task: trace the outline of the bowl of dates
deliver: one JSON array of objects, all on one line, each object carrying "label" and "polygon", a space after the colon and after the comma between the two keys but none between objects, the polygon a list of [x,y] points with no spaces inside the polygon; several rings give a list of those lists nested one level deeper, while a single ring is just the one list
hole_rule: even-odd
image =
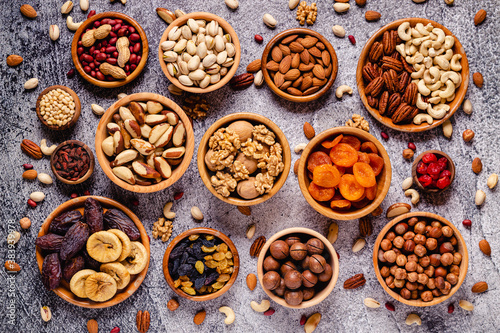
[{"label": "bowl of dates", "polygon": [[84,308],[105,308],[118,304],[132,295],[142,283],[148,271],[150,255],[149,239],[142,224],[135,214],[121,204],[111,199],[97,196],[83,196],[68,201],[60,205],[50,214],[42,225],[35,243],[36,247],[36,257],[43,284],[46,289],[54,291],[58,296],[70,303]]},{"label": "bowl of dates", "polygon": [[415,184],[422,190],[426,192],[437,193],[441,192],[449,188],[455,177],[455,165],[448,155],[438,150],[431,150],[421,153],[414,161],[412,167],[412,176]]}]

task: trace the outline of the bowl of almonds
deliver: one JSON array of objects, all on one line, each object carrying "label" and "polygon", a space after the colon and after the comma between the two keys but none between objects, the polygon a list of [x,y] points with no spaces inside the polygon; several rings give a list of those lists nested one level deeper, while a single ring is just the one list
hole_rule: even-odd
[{"label": "bowl of almonds", "polygon": [[326,38],[313,30],[301,28],[294,28],[279,33],[269,41],[263,53],[261,63],[264,79],[273,92],[286,99],[295,102],[309,102],[322,96],[331,88],[336,78],[338,67],[337,57],[333,47]]},{"label": "bowl of almonds", "polygon": [[407,18],[394,21],[378,30],[367,42],[362,51],[358,63],[356,74],[358,90],[363,103],[372,116],[384,125],[396,130],[406,132],[418,132],[428,130],[442,124],[454,114],[464,99],[469,80],[469,67],[465,52],[459,41],[447,28],[436,22],[422,18]]}]

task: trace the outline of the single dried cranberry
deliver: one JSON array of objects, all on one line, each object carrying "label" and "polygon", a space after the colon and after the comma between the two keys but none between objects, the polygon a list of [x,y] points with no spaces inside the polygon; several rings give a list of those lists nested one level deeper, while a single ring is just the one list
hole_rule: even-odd
[{"label": "single dried cranberry", "polygon": [[446,177],[444,177],[437,180],[436,185],[439,189],[443,189],[450,185],[451,183],[450,178]]},{"label": "single dried cranberry", "polygon": [[132,200],[132,204],[135,206],[139,206],[139,201],[137,199],[133,199],[135,200]]},{"label": "single dried cranberry", "polygon": [[73,78],[75,75],[75,71],[72,67],[67,73],[67,75],[66,73],[67,78]]},{"label": "single dried cranberry", "polygon": [[23,163],[23,168],[26,170],[33,169],[33,165],[31,164],[25,163],[24,165]]},{"label": "single dried cranberry", "polygon": [[31,199],[27,199],[29,200],[27,202],[30,207],[35,208],[37,205],[37,203]]},{"label": "single dried cranberry", "polygon": [[305,325],[306,321],[307,321],[307,317],[304,315],[302,315],[300,319],[300,324],[301,326]]},{"label": "single dried cranberry", "polygon": [[434,175],[438,176],[441,172],[441,166],[436,162],[432,162],[428,164],[427,169],[427,173],[432,176]]},{"label": "single dried cranberry", "polygon": [[381,135],[384,140],[388,140],[389,138],[388,134],[384,132],[381,132]]},{"label": "single dried cranberry", "polygon": [[120,328],[119,327],[115,327],[109,332],[112,333],[119,333],[120,332]]},{"label": "single dried cranberry", "polygon": [[428,153],[423,156],[422,159],[423,162],[428,164],[432,162],[436,162],[437,160],[437,159],[436,155],[432,153]]},{"label": "single dried cranberry", "polygon": [[174,194],[174,200],[178,200],[182,198],[184,194],[184,192],[178,192]]},{"label": "single dried cranberry", "polygon": [[448,313],[451,314],[453,313],[455,308],[453,304],[449,304],[448,309]]},{"label": "single dried cranberry", "polygon": [[254,37],[255,41],[260,44],[263,42],[263,37],[260,35],[256,34]]},{"label": "single dried cranberry", "polygon": [[386,309],[390,311],[395,311],[395,306],[391,303],[390,302],[386,302],[385,305]]},{"label": "single dried cranberry", "polygon": [[408,144],[408,148],[414,150],[416,150],[416,147],[414,143],[413,142],[409,142]]},{"label": "single dried cranberry", "polygon": [[85,196],[89,196],[91,194],[89,190],[86,190],[84,193]]},{"label": "single dried cranberry", "polygon": [[451,177],[451,172],[449,170],[445,170],[441,172],[439,176],[439,178],[448,177],[452,178]]},{"label": "single dried cranberry", "polygon": [[465,227],[471,227],[472,223],[472,221],[468,219],[464,219],[466,220],[462,220],[464,221],[462,222]]},{"label": "single dried cranberry", "polygon": [[426,164],[422,161],[420,161],[417,165],[417,173],[422,174],[422,175],[427,174],[427,164]]},{"label": "single dried cranberry", "polygon": [[348,38],[350,42],[354,45],[356,44],[356,41],[354,36],[353,35],[349,35]]},{"label": "single dried cranberry", "polygon": [[336,252],[338,259],[340,259],[340,256],[338,252]]},{"label": "single dried cranberry", "polygon": [[264,312],[265,317],[266,316],[270,316],[274,314],[275,312],[275,310],[271,308],[270,309]]},{"label": "single dried cranberry", "polygon": [[78,197],[78,194],[76,193],[72,193],[70,197],[73,199]]},{"label": "single dried cranberry", "polygon": [[424,187],[428,187],[432,182],[432,178],[428,175],[422,175],[422,176],[418,178],[418,180],[421,184]]}]

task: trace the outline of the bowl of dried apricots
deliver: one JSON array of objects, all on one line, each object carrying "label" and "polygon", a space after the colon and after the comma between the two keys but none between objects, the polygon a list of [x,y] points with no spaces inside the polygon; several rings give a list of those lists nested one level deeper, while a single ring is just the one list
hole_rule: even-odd
[{"label": "bowl of dried apricots", "polygon": [[302,193],[309,204],[318,212],[327,217],[338,220],[348,220],[360,218],[369,214],[379,206],[387,194],[392,176],[392,171],[389,157],[384,147],[374,136],[360,129],[348,127],[335,127],[321,133],[312,139],[303,151],[298,170],[298,179]]}]

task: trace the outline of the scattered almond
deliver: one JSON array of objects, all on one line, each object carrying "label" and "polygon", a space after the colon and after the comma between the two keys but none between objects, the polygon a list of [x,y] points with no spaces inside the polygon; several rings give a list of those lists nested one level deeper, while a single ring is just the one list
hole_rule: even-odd
[{"label": "scattered almond", "polygon": [[381,16],[382,15],[378,12],[370,10],[367,10],[365,14],[365,19],[370,22],[379,20]]},{"label": "scattered almond", "polygon": [[201,310],[195,315],[193,320],[196,325],[201,325],[205,319],[206,315],[206,311],[205,310]]},{"label": "scattered almond", "polygon": [[13,55],[9,55],[6,60],[8,66],[13,67],[17,66],[23,62],[23,58],[22,57],[18,55],[12,54]]},{"label": "scattered almond", "polygon": [[484,22],[485,18],[486,20],[487,13],[484,9],[480,9],[475,15],[474,20],[474,24],[477,26]]},{"label": "scattered almond", "polygon": [[5,263],[5,268],[7,271],[18,272],[22,269],[20,267],[16,262],[9,260],[8,259]]},{"label": "scattered almond", "polygon": [[246,278],[246,282],[249,289],[252,291],[256,288],[257,280],[256,275],[252,273],[250,274],[248,274]]},{"label": "scattered almond", "polygon": [[303,130],[305,135],[307,139],[311,140],[315,135],[315,131],[311,124],[307,122],[305,122],[303,126]]},{"label": "scattered almond", "polygon": [[486,240],[484,239],[479,242],[479,247],[480,249],[485,255],[490,256],[491,256],[491,248],[489,242]]},{"label": "scattered almond", "polygon": [[480,293],[484,292],[488,290],[488,285],[486,282],[483,281],[475,283],[471,289],[472,292],[475,293]]},{"label": "scattered almond", "polygon": [[98,333],[98,322],[94,319],[90,319],[87,323],[87,328],[89,333]]},{"label": "scattered almond", "polygon": [[21,14],[30,19],[33,19],[37,17],[37,13],[35,9],[30,5],[29,4],[25,4],[20,7]]},{"label": "scattered almond", "polygon": [[251,214],[251,208],[248,206],[238,206],[237,209],[238,207],[239,212],[243,214],[243,215],[250,216]]},{"label": "scattered almond", "polygon": [[23,178],[26,179],[32,180],[36,178],[37,176],[37,171],[33,169],[29,169],[31,170],[26,170],[22,175]]},{"label": "scattered almond", "polygon": [[480,88],[484,87],[483,86],[484,80],[482,74],[478,72],[474,72],[476,73],[473,73],[473,81],[476,86]]},{"label": "scattered almond", "polygon": [[251,62],[251,63],[247,65],[246,71],[249,73],[253,73],[258,72],[261,68],[261,59],[257,59]]},{"label": "scattered almond", "polygon": [[472,171],[477,174],[481,172],[483,166],[482,163],[481,159],[479,157],[475,157],[472,163]]},{"label": "scattered almond", "polygon": [[298,171],[300,162],[300,158],[296,160],[294,164],[293,170],[295,175],[298,175]]}]

